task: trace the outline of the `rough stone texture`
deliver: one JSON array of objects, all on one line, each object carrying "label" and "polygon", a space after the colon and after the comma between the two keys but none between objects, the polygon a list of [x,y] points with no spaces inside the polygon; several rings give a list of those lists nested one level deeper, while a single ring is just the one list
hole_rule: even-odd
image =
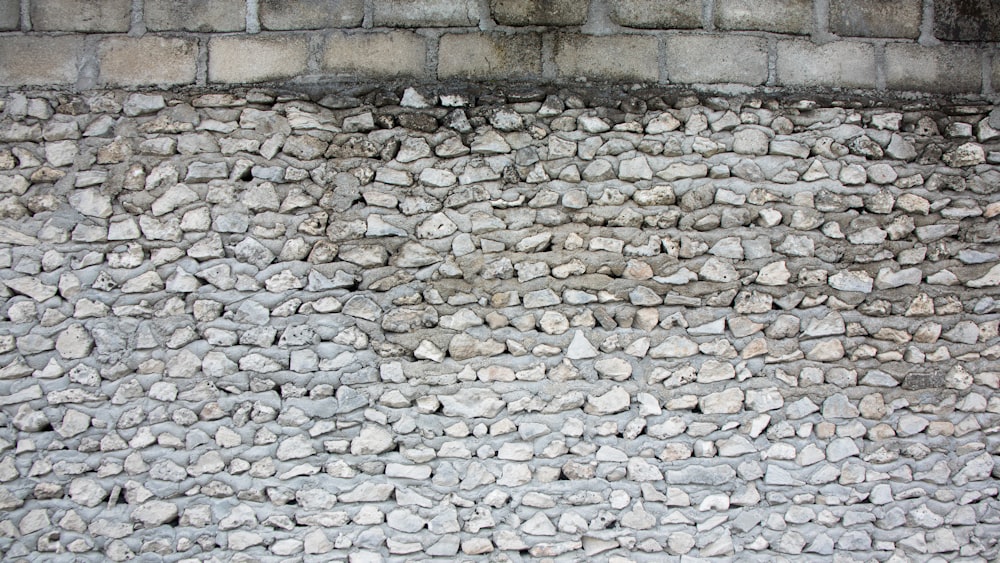
[{"label": "rough stone texture", "polygon": [[665,3],[658,0],[616,0],[610,3],[610,17],[613,22],[624,27],[641,28],[683,29],[701,27],[702,9],[702,3],[697,0],[682,0]]},{"label": "rough stone texture", "polygon": [[677,35],[666,38],[666,63],[668,79],[672,82],[708,84],[717,83],[735,83],[757,85],[765,83],[768,75],[768,58],[766,54],[766,40],[748,37],[729,37],[717,35]]},{"label": "rough stone texture", "polygon": [[0,0],[0,30],[17,30],[20,26],[20,4],[19,0]]},{"label": "rough stone texture", "polygon": [[657,62],[658,44],[656,38],[635,36],[623,37],[593,37],[577,35],[559,35],[555,43],[555,60],[560,78],[571,79],[583,77],[599,81],[621,81],[656,82],[660,76]]},{"label": "rough stone texture", "polygon": [[130,22],[131,4],[130,0],[32,0],[29,4],[32,29],[40,31],[53,31],[106,32],[124,32],[129,30]]},{"label": "rough stone texture", "polygon": [[386,0],[374,4],[373,20],[374,26],[399,27],[450,27],[477,26],[480,20],[479,9],[479,2],[472,0]]},{"label": "rough stone texture", "polygon": [[[430,86],[436,81],[461,80],[570,85],[578,81],[694,85],[702,91],[733,93],[733,86],[744,87],[899,90],[928,94],[972,94],[991,100],[1000,82],[992,79],[998,33],[996,0],[941,1],[929,6],[930,0],[860,1],[759,0],[658,2],[651,0],[390,0],[366,3],[362,0],[194,0],[177,3],[167,0],[0,0],[0,31],[26,30],[0,38],[0,78],[6,86],[104,87],[203,86],[207,83],[248,84],[264,82],[318,93],[332,84],[404,78]],[[598,178],[604,165],[597,163],[584,180]],[[328,104],[343,105],[349,101],[329,99]],[[189,45],[198,47],[193,63]],[[808,175],[821,174],[817,163]]]},{"label": "rough stone texture", "polygon": [[973,49],[958,47],[936,47],[928,50],[914,45],[898,44],[886,45],[886,75],[887,85],[890,89],[942,93],[978,93],[981,88],[981,64],[980,53]]},{"label": "rough stone texture", "polygon": [[[872,2],[864,0],[832,0],[830,5],[829,22],[830,31],[841,36],[917,38],[920,34],[920,28],[923,11],[922,0],[897,0],[890,2]],[[936,13],[936,19],[941,17]]]},{"label": "rough stone texture", "polygon": [[181,30],[201,32],[227,32],[240,31],[246,29],[246,0],[189,0],[181,3],[171,0],[146,0],[143,9],[144,22],[149,31],[160,31]]},{"label": "rough stone texture", "polygon": [[268,30],[284,30],[359,27],[364,17],[364,0],[260,0],[258,9],[261,28]]},{"label": "rough stone texture", "polygon": [[947,41],[1000,41],[1000,0],[934,0],[934,34],[936,38]]},{"label": "rough stone texture", "polygon": [[75,36],[42,37],[36,36],[0,36],[0,85],[8,86],[27,85],[45,85],[76,84],[80,58],[83,51],[84,41],[82,37]]},{"label": "rough stone texture", "polygon": [[295,76],[305,71],[308,54],[308,42],[303,36],[271,36],[254,39],[233,36],[213,38],[209,43],[208,79],[212,82],[237,83],[271,81]]},{"label": "rough stone texture", "polygon": [[104,85],[130,87],[138,86],[187,84],[196,81],[198,49],[196,41],[177,38],[166,38],[154,36],[140,38],[112,38],[102,41],[98,49],[99,65],[99,82]]},{"label": "rough stone texture", "polygon": [[490,0],[490,7],[493,18],[498,24],[514,26],[538,25],[543,26],[568,26],[581,25],[586,21],[588,10],[588,3],[575,0]]},{"label": "rough stone texture", "polygon": [[324,71],[336,74],[345,74],[349,76],[380,76],[384,77],[405,76],[419,76],[425,72],[426,60],[426,39],[416,34],[403,31],[396,31],[387,33],[367,34],[334,33],[327,37],[322,56],[321,63]]},{"label": "rough stone texture", "polygon": [[[993,57],[992,62],[992,73],[991,77],[992,81],[991,83],[995,85],[1000,83],[1000,57]],[[990,124],[1000,123],[1000,116],[995,119],[991,120]],[[996,129],[995,125],[992,126]]]},{"label": "rough stone texture", "polygon": [[446,34],[440,38],[438,61],[438,77],[442,79],[457,78],[478,80],[517,79],[536,77],[541,76],[541,37],[534,34],[515,35],[495,33],[470,33],[468,34]]},{"label": "rough stone texture", "polygon": [[697,96],[670,88],[472,89],[381,85],[309,95],[259,86],[182,91],[14,90],[0,97],[0,550],[11,560],[401,560],[418,559],[689,560],[990,561],[997,558],[1000,289],[1000,137],[990,125],[996,105],[922,99],[785,99],[768,95]]},{"label": "rough stone texture", "polygon": [[716,0],[714,4],[715,27],[725,30],[756,30],[805,35],[813,31],[813,23],[812,2],[805,0]]},{"label": "rough stone texture", "polygon": [[787,40],[777,42],[777,79],[780,84],[791,86],[873,88],[876,82],[875,48],[870,44],[859,42],[842,41],[834,42],[819,46],[806,41]]}]

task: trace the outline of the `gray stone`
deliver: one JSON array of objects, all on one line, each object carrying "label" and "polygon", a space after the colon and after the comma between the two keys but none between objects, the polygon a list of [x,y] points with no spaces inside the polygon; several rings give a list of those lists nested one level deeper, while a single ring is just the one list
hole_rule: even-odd
[{"label": "gray stone", "polygon": [[869,293],[873,290],[874,280],[866,273],[862,271],[842,271],[828,278],[829,285],[833,288],[842,291]]},{"label": "gray stone", "polygon": [[453,416],[465,418],[494,418],[504,409],[505,403],[499,396],[489,390],[474,388],[465,388],[452,395],[439,395],[438,398],[441,402],[446,416]]},{"label": "gray stone", "polygon": [[761,389],[751,389],[746,391],[746,405],[748,409],[757,412],[765,412],[781,408],[784,404],[784,399],[776,387]]},{"label": "gray stone", "polygon": [[150,528],[166,524],[177,518],[178,514],[178,510],[177,506],[169,502],[157,500],[153,500],[145,503],[132,510],[131,517],[133,520],[145,527]]},{"label": "gray stone", "polygon": [[74,359],[85,358],[90,354],[94,343],[92,338],[85,328],[79,324],[74,324],[62,331],[56,341],[55,348],[63,359]]},{"label": "gray stone", "polygon": [[165,107],[165,102],[163,96],[159,95],[151,95],[136,93],[129,95],[122,106],[123,112],[127,115],[133,117],[157,112]]},{"label": "gray stone", "polygon": [[736,476],[736,471],[731,467],[727,465],[696,465],[692,464],[682,469],[674,470],[667,470],[666,482],[673,485],[700,485],[719,486],[731,482]]}]

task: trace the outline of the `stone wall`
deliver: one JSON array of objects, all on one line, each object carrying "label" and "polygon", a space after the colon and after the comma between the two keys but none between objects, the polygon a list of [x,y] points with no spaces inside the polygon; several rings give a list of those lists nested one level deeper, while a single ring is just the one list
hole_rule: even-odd
[{"label": "stone wall", "polygon": [[[1000,283],[1000,112],[988,105],[791,100],[747,96],[698,98],[662,89],[470,91],[368,88],[319,99],[242,88],[225,93],[33,92],[6,95],[0,125],[0,546],[5,560],[364,561],[424,559],[670,561],[684,560],[987,561],[998,557],[1000,385],[997,288]],[[146,26],[160,21],[146,0]]]},{"label": "stone wall", "polygon": [[994,96],[1000,89],[1000,1],[996,0],[575,0],[91,0],[0,0],[0,87],[46,86],[85,89],[100,87],[130,88],[267,82],[305,84],[340,81],[401,79],[408,82],[445,80],[561,82],[590,81],[723,86],[833,88]]}]

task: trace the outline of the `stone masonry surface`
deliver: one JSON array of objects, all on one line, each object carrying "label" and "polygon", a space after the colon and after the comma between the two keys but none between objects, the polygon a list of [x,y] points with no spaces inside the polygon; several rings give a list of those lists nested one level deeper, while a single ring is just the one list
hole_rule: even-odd
[{"label": "stone masonry surface", "polygon": [[[27,91],[4,94],[0,130],[0,546],[4,561],[404,561],[424,559],[498,561],[996,561],[1000,534],[1000,309],[1000,111],[993,105],[922,100],[895,103],[739,96],[711,97],[655,88],[469,90],[369,87],[311,96],[248,88],[199,92]],[[522,2],[497,2],[513,13]]]},{"label": "stone masonry surface", "polygon": [[1000,91],[995,69],[1000,63],[1000,0],[587,0],[116,0],[0,0],[0,87],[56,87],[84,91],[99,87],[156,88],[258,83],[302,86],[354,80],[406,80],[408,85],[450,80],[527,81],[558,84],[635,82],[645,84],[706,86],[729,93],[744,93],[758,87],[924,93],[995,97]]}]

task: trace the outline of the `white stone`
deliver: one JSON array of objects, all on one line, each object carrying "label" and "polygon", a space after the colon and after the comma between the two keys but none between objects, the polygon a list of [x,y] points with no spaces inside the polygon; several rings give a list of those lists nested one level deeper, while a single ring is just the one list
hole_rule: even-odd
[{"label": "white stone", "polygon": [[791,275],[784,260],[768,264],[761,269],[757,276],[756,283],[767,286],[781,286],[785,285],[789,282]]},{"label": "white stone", "polygon": [[373,425],[367,425],[362,428],[360,435],[351,441],[351,453],[354,455],[372,455],[381,453],[390,450],[394,445],[393,433],[384,427]]},{"label": "white stone", "polygon": [[675,335],[669,337],[660,344],[649,350],[649,356],[654,359],[675,358],[680,358],[692,356],[699,353],[698,345],[693,341],[683,336]]},{"label": "white stone", "polygon": [[615,387],[605,393],[600,395],[595,395],[591,394],[587,396],[587,402],[583,410],[589,414],[602,415],[612,414],[626,410],[629,408],[631,401],[628,391],[621,387]]},{"label": "white stone", "polygon": [[312,455],[317,452],[308,438],[302,435],[298,435],[282,440],[279,444],[276,455],[279,460],[284,461],[304,458]]},{"label": "white stone", "polygon": [[730,282],[738,279],[738,274],[733,265],[728,262],[713,257],[708,259],[699,271],[699,276],[707,281],[720,282]]}]

